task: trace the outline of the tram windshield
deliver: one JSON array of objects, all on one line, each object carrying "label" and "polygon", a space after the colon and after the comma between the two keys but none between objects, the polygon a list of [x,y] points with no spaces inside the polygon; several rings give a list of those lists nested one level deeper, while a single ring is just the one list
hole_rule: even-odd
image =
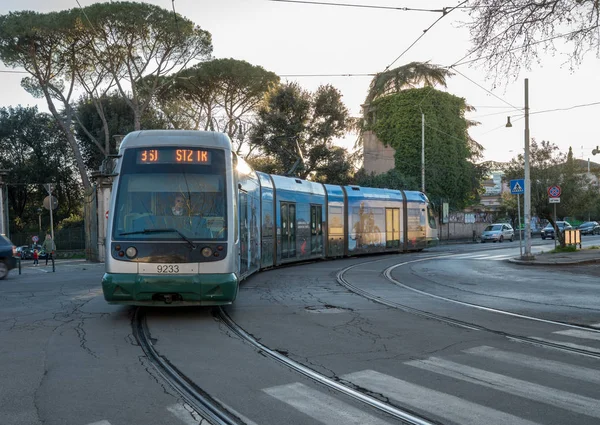
[{"label": "tram windshield", "polygon": [[150,151],[141,149],[132,149],[125,152],[119,177],[119,181],[113,226],[113,238],[117,240],[181,240],[181,236],[176,233],[162,230],[174,229],[189,240],[227,240],[225,152],[215,149],[203,149],[201,153],[207,155],[202,162],[197,161],[184,163],[174,162],[176,148],[160,148],[152,151],[161,154],[157,157],[171,158],[169,160],[148,162],[140,159]]}]

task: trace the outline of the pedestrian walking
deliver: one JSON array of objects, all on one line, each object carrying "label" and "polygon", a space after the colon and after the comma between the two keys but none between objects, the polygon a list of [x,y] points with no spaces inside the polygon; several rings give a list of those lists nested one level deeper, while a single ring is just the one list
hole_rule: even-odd
[{"label": "pedestrian walking", "polygon": [[56,246],[50,234],[47,234],[45,239],[42,245],[43,250],[47,253],[46,258],[46,265],[48,264],[48,260],[51,259],[52,260],[56,250]]},{"label": "pedestrian walking", "polygon": [[34,249],[33,254],[33,264],[34,266],[38,266],[39,264],[39,254],[37,249]]}]

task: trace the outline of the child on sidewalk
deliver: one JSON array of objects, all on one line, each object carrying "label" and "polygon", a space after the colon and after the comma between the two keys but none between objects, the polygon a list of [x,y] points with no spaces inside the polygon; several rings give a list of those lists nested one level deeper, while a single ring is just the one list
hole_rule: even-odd
[{"label": "child on sidewalk", "polygon": [[34,266],[38,266],[39,264],[38,260],[39,258],[39,254],[37,249],[34,249],[33,254],[33,264]]}]

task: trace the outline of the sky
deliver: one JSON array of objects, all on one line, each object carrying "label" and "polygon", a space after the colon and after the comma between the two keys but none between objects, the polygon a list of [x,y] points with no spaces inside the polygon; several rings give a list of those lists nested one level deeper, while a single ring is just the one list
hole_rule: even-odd
[{"label": "sky", "polygon": [[[331,84],[341,91],[345,105],[353,116],[359,116],[372,77],[355,75],[380,72],[393,63],[440,15],[436,13],[305,4],[264,0],[146,0],[166,9],[175,10],[212,34],[214,58],[238,58],[281,75],[283,81],[296,81],[304,88],[311,91],[324,84]],[[575,106],[600,102],[600,61],[593,52],[588,53],[582,65],[571,72],[563,54],[569,53],[568,47],[554,57],[541,55],[541,63],[515,76],[508,77],[495,87],[483,64],[478,62],[456,68],[460,73],[448,79],[447,92],[463,98],[477,109],[466,117],[482,123],[470,130],[471,137],[484,147],[484,160],[508,161],[524,150],[524,123],[522,111],[513,109],[524,107],[524,79],[529,79],[530,132],[532,139],[554,142],[565,154],[572,146],[575,158],[595,160],[592,151],[600,142],[600,132],[597,127],[600,116],[600,104],[584,107]],[[392,68],[416,61],[448,66],[463,58],[472,47],[467,29],[458,25],[469,18],[464,12],[456,10],[443,18],[394,64]],[[21,74],[0,72],[0,107],[38,105],[41,111],[48,111],[44,102],[29,95],[20,86]],[[96,2],[90,0],[1,0],[0,14],[22,10],[48,12],[86,6]],[[456,6],[457,0],[325,0],[329,2],[362,5],[435,9]],[[357,136],[349,136],[336,142],[351,149]],[[513,128],[505,128],[507,115],[512,115]],[[0,71],[8,69],[0,62]],[[555,109],[563,109],[555,112],[540,112]]]}]

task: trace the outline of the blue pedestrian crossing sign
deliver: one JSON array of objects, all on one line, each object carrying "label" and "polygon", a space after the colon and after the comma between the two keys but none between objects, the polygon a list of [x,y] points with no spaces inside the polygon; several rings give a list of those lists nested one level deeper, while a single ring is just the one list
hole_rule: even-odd
[{"label": "blue pedestrian crossing sign", "polygon": [[510,188],[511,194],[523,194],[524,192],[524,179],[516,179],[510,181]]}]

